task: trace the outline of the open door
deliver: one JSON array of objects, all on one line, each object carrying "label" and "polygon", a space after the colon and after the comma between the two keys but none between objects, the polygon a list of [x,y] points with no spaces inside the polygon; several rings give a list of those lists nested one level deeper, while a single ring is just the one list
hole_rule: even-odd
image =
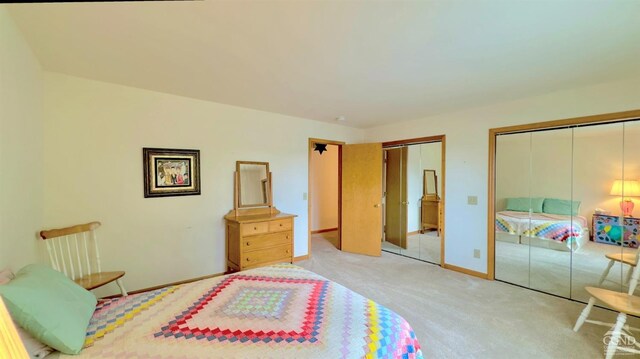
[{"label": "open door", "polygon": [[407,249],[407,171],[408,147],[401,147],[386,150],[386,179],[385,218],[386,220],[384,224],[385,240],[403,249]]},{"label": "open door", "polygon": [[378,143],[368,144],[342,145],[342,181],[341,226],[342,250],[348,252],[376,256],[381,256],[382,202],[382,144]]}]

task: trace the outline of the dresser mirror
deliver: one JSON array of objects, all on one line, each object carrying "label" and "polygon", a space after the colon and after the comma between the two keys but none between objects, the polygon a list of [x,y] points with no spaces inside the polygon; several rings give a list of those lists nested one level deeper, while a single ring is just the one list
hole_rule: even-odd
[{"label": "dresser mirror", "polygon": [[270,205],[271,191],[271,187],[269,173],[269,162],[264,162],[236,161],[236,171],[238,175],[237,187],[238,195],[238,208],[257,207],[265,207]]},{"label": "dresser mirror", "polygon": [[426,169],[424,171],[423,182],[424,180],[423,186],[424,196],[431,196],[438,197],[437,184],[437,176],[435,170]]}]

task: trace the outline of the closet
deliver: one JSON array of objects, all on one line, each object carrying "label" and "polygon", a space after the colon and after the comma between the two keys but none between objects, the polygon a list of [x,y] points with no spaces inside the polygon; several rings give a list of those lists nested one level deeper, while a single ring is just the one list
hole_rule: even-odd
[{"label": "closet", "polygon": [[636,118],[618,118],[607,121],[578,123],[565,125],[559,124],[523,126],[519,128],[492,130],[492,140],[495,144],[490,192],[493,196],[489,222],[494,251],[494,273],[495,279],[550,294],[586,302],[590,296],[584,290],[585,286],[593,286],[626,292],[627,275],[636,263],[640,220],[640,120]]},{"label": "closet", "polygon": [[443,181],[443,138],[438,137],[430,142],[424,143],[419,142],[415,143],[389,144],[384,146],[383,187],[383,235],[382,250],[388,252],[405,256],[440,265],[442,256],[442,244],[443,212],[444,200],[442,195]]}]

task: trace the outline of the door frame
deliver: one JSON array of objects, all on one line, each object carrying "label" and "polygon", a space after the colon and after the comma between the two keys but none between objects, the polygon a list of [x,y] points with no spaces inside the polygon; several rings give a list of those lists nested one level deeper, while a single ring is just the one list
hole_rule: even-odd
[{"label": "door frame", "polygon": [[442,227],[440,233],[441,246],[440,261],[439,265],[443,268],[447,268],[448,265],[445,262],[445,236],[446,200],[446,135],[437,135],[435,136],[431,136],[416,138],[383,142],[382,145],[383,149],[403,145],[410,145],[432,143],[437,142],[441,142],[441,168],[442,186],[441,184],[442,192],[441,196],[442,210],[442,220],[441,218]]},{"label": "door frame", "polygon": [[496,140],[498,135],[513,133],[526,132],[545,129],[550,129],[568,127],[579,125],[592,124],[601,124],[615,122],[640,118],[640,110],[627,111],[603,114],[578,117],[533,123],[489,129],[489,150],[488,173],[488,195],[487,199],[488,207],[487,232],[487,279],[491,280],[495,280],[495,190]]},{"label": "door frame", "polygon": [[311,158],[314,148],[314,144],[318,143],[334,145],[338,147],[338,205],[338,244],[341,250],[342,245],[341,226],[342,189],[341,183],[342,175],[342,145],[347,144],[342,141],[330,140],[315,138],[308,138],[308,180],[307,203],[308,211],[307,215],[308,221],[308,254],[305,256],[298,257],[297,260],[307,259],[311,258],[311,240],[312,212],[311,208],[312,188],[311,184],[312,180],[311,173]]}]

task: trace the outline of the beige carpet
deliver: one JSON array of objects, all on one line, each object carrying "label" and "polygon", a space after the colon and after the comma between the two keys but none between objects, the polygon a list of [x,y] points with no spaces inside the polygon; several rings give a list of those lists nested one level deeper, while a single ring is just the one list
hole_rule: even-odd
[{"label": "beige carpet", "polygon": [[[372,257],[340,252],[319,235],[313,235],[311,258],[298,264],[343,285],[392,309],[407,319],[414,329],[427,358],[602,358],[604,350],[601,339],[608,328],[587,324],[576,334],[571,329],[584,305],[574,302],[495,281],[489,281],[443,269],[438,266],[383,252],[381,257]],[[615,313],[595,308],[591,317],[600,320],[615,321]],[[632,326],[640,326],[640,320],[634,318],[629,321]],[[618,358],[631,358],[628,354]]]},{"label": "beige carpet", "polygon": [[[604,255],[610,253],[619,253],[623,251],[633,254],[636,250],[587,241],[579,250],[572,252],[532,246],[526,244],[510,243],[496,240],[496,278],[508,282],[585,302],[589,299],[588,293],[584,290],[584,286],[598,286],[598,282],[609,261]],[[618,262],[612,269],[602,287],[612,290],[621,291],[627,291],[621,285],[624,276],[630,267],[628,265],[622,266]]]},{"label": "beige carpet", "polygon": [[422,260],[438,264],[440,263],[440,253],[441,241],[437,231],[432,231],[422,234],[412,234],[407,237],[407,248],[404,249],[389,242],[382,242],[382,250],[388,252],[395,253]]}]

